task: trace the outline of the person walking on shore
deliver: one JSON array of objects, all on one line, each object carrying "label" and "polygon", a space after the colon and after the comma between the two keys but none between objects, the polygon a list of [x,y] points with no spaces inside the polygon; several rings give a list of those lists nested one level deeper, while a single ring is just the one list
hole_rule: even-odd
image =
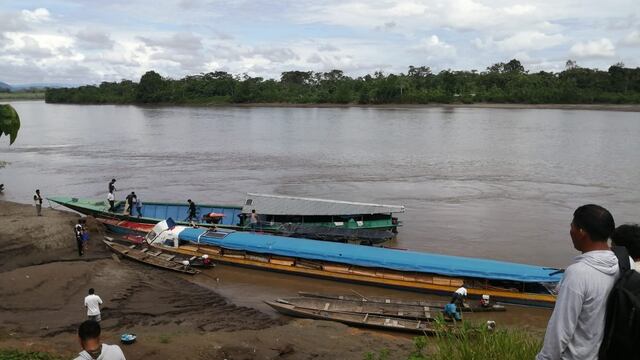
[{"label": "person walking on shore", "polygon": [[101,328],[98,322],[91,320],[86,320],[78,327],[78,336],[80,344],[83,350],[74,360],[126,360],[126,359],[121,349],[118,345],[110,345],[102,343],[100,339]]},{"label": "person walking on shore", "polygon": [[33,198],[35,204],[37,217],[38,216],[42,216],[41,214],[42,206],[42,202],[43,200],[39,189],[36,189]]},{"label": "person walking on shore", "polygon": [[87,315],[88,319],[93,321],[100,322],[101,320],[100,307],[103,303],[102,299],[97,295],[95,294],[95,290],[92,288],[90,288],[87,295],[84,300],[84,304],[87,310]]},{"label": "person walking on shore", "polygon": [[84,219],[80,218],[78,222],[74,227],[74,232],[76,240],[78,251],[79,256],[83,256],[84,254],[84,242],[85,236]]},{"label": "person walking on shore", "polygon": [[547,327],[542,349],[537,355],[536,360],[552,360],[569,359],[594,360],[598,358],[598,351],[604,335],[606,306],[608,296],[619,274],[618,258],[610,249],[607,242],[615,228],[614,219],[609,211],[599,205],[589,204],[576,208],[570,227],[570,235],[574,248],[582,253],[566,270],[559,286],[559,291],[553,311]]}]

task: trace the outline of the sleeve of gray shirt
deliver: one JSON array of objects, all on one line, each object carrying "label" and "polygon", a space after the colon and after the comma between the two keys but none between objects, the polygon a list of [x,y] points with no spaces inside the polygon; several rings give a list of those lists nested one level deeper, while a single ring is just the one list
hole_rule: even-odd
[{"label": "sleeve of gray shirt", "polygon": [[540,360],[560,360],[575,331],[582,306],[584,294],[583,293],[583,287],[581,283],[582,277],[574,273],[576,269],[569,266],[565,272],[556,301],[555,307],[547,327],[544,339],[543,347],[535,359]]}]

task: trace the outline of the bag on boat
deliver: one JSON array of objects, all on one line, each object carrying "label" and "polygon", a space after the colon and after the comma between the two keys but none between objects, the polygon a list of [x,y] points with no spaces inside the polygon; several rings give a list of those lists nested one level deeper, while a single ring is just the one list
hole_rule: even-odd
[{"label": "bag on boat", "polygon": [[620,271],[620,276],[614,285],[608,298],[605,319],[605,327],[604,336],[599,351],[599,360],[605,360],[624,359],[637,352],[637,343],[640,338],[640,273],[630,268],[630,262],[628,253],[625,247],[613,247],[612,249],[618,259]]}]

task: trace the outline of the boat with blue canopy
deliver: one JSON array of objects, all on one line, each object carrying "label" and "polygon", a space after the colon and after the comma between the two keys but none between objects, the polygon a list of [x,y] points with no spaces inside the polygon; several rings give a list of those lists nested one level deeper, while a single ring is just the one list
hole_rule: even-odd
[{"label": "boat with blue canopy", "polygon": [[555,301],[554,289],[562,277],[559,269],[494,260],[454,256],[376,247],[365,247],[349,244],[313,240],[299,241],[286,237],[248,232],[238,232],[221,229],[209,229],[174,226],[171,221],[165,221],[156,225],[146,238],[151,245],[193,253],[205,253],[217,256],[219,261],[280,271],[424,291],[449,294],[464,284],[470,295],[478,297],[487,294],[500,301],[530,305],[552,306]]}]

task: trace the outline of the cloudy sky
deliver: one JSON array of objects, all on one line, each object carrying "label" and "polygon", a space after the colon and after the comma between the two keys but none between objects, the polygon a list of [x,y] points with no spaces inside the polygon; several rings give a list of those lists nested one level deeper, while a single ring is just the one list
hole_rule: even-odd
[{"label": "cloudy sky", "polygon": [[308,70],[321,71],[340,69],[353,76],[375,72],[405,72],[409,65],[426,65],[437,71],[444,69],[483,70],[493,63],[518,58],[529,71],[562,70],[567,59],[575,59],[579,66],[605,69],[618,61],[632,67],[640,67],[640,0],[541,0],[531,1],[511,0],[331,0],[327,1],[295,0],[266,1],[224,0],[119,0],[97,1],[67,0],[52,1],[0,0],[0,80],[11,84],[46,83],[84,84],[125,79],[137,80],[145,71],[153,69],[165,76],[179,78],[185,75],[220,70],[237,74],[246,73],[252,76],[279,77],[280,72],[290,70]]}]

